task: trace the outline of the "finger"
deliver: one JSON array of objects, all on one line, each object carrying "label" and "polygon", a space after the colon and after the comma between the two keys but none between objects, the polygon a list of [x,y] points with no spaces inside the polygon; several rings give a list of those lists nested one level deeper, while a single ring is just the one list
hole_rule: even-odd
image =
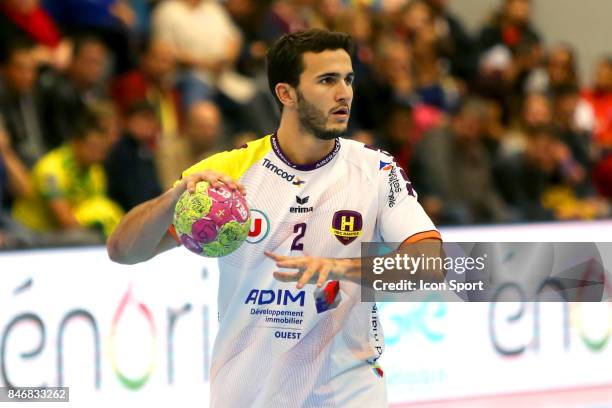
[{"label": "finger", "polygon": [[278,262],[278,261],[282,261],[288,259],[289,259],[289,257],[276,254],[272,252],[268,251],[264,251],[264,254],[268,257]]},{"label": "finger", "polygon": [[187,191],[190,193],[194,193],[195,191],[196,181],[193,179],[188,179],[186,186]]},{"label": "finger", "polygon": [[219,188],[223,186],[223,183],[221,183],[220,178],[216,175],[212,175],[207,177],[206,181],[209,182],[210,186],[214,188]]},{"label": "finger", "polygon": [[274,278],[282,282],[294,282],[298,280],[302,273],[298,272],[291,272],[275,271],[273,274]]},{"label": "finger", "polygon": [[314,274],[317,273],[319,268],[319,265],[315,263],[312,263],[303,273],[301,277],[299,279],[297,285],[296,284],[297,289],[301,289],[303,288],[305,284],[309,283]]},{"label": "finger", "polygon": [[232,190],[236,190],[237,188],[236,182],[230,177],[225,175],[221,175],[219,178],[219,180],[225,184],[228,188]]},{"label": "finger", "polygon": [[237,187],[242,194],[245,195],[247,194],[246,189],[243,184],[242,184],[238,182],[236,182]]},{"label": "finger", "polygon": [[319,272],[319,277],[317,283],[317,287],[322,287],[323,285],[327,280],[329,274],[331,270],[331,266],[327,265],[324,265]]},{"label": "finger", "polygon": [[195,192],[197,184],[202,181],[206,182],[213,186],[217,179],[217,177],[214,173],[206,172],[201,172],[203,173],[198,173],[191,176],[187,179],[187,190],[191,193]]},{"label": "finger", "polygon": [[307,261],[303,259],[298,258],[296,259],[288,259],[280,261],[277,262],[276,265],[281,268],[291,268],[296,269],[305,270],[307,266]]}]

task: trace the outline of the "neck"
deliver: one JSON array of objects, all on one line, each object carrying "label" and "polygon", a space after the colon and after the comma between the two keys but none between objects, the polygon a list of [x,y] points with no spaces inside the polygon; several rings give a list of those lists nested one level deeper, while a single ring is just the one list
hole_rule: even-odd
[{"label": "neck", "polygon": [[315,137],[312,133],[308,132],[301,128],[297,115],[293,115],[285,111],[282,115],[280,125],[277,134],[278,141],[281,149],[287,158],[293,163],[300,165],[306,165],[315,163],[322,159],[333,150],[335,143],[335,139],[329,140],[322,140]]},{"label": "neck", "polygon": [[78,169],[81,171],[85,171],[89,166],[82,158],[79,154],[79,148],[77,147],[77,143],[73,142],[72,141],[71,148],[73,157]]}]

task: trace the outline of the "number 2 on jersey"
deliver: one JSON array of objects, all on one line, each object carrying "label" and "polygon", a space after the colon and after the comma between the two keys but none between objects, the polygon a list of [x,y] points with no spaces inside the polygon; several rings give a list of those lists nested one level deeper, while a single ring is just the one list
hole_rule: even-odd
[{"label": "number 2 on jersey", "polygon": [[293,233],[297,233],[297,234],[293,240],[291,247],[291,250],[294,250],[303,251],[304,246],[303,243],[299,242],[304,236],[305,235],[306,227],[306,223],[301,223],[294,225]]}]

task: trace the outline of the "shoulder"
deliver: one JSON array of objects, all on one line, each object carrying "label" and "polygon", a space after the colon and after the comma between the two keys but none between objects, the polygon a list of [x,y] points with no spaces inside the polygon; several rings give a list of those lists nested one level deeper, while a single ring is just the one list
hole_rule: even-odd
[{"label": "shoulder", "polygon": [[379,172],[387,166],[389,166],[393,164],[395,160],[389,153],[381,149],[352,140],[342,138],[340,141],[342,147],[341,152],[343,159],[361,171],[369,178],[377,178]]},{"label": "shoulder", "polygon": [[62,146],[51,151],[42,157],[34,167],[33,172],[36,174],[52,172],[57,172],[62,171],[67,161],[70,160],[70,151],[68,146]]},{"label": "shoulder", "polygon": [[32,171],[32,177],[35,184],[40,191],[44,191],[46,196],[55,196],[60,194],[70,182],[69,173],[67,169],[71,160],[70,148],[66,145],[53,150],[41,158]]},{"label": "shoulder", "polygon": [[237,160],[243,162],[248,162],[250,166],[271,151],[271,143],[270,141],[271,135],[269,135],[264,137],[247,143],[237,148],[221,152],[207,158],[198,163],[207,163],[209,164],[216,161]]},{"label": "shoulder", "polygon": [[184,172],[182,176],[184,177],[192,173],[209,169],[224,173],[235,179],[240,178],[251,166],[259,161],[271,151],[270,135],[255,140],[235,149],[218,153],[203,160],[192,166]]}]

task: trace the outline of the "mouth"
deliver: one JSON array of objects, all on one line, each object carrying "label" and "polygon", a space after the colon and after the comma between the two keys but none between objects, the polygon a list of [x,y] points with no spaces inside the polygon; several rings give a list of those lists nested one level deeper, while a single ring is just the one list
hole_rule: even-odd
[{"label": "mouth", "polygon": [[350,111],[348,107],[339,107],[341,108],[337,108],[331,112],[333,116],[334,117],[340,119],[348,119]]}]

